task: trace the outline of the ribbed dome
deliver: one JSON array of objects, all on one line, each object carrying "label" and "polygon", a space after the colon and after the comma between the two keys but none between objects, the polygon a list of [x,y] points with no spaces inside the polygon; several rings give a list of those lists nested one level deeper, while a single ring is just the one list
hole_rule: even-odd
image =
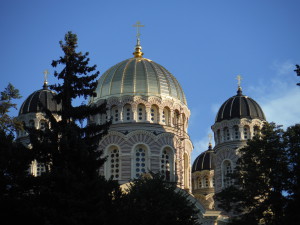
[{"label": "ribbed dome", "polygon": [[258,103],[249,97],[242,94],[242,90],[239,88],[237,92],[237,95],[230,98],[226,101],[223,104],[220,108],[218,112],[216,117],[215,122],[219,122],[223,120],[227,120],[235,118],[246,118],[253,119],[258,118],[256,119],[266,120],[265,116],[261,108]]},{"label": "ribbed dome", "polygon": [[51,111],[57,111],[61,110],[61,105],[56,103],[56,101],[52,98],[57,94],[46,87],[48,86],[44,86],[44,88],[40,90],[33,92],[23,103],[20,109],[19,114],[19,115],[23,114],[30,113],[42,112],[43,110],[39,103],[40,103],[47,109]]},{"label": "ribbed dome", "polygon": [[214,152],[211,147],[211,145],[210,145],[208,150],[205,151],[200,154],[195,160],[192,166],[192,172],[207,170],[214,170],[215,166],[213,162]]},{"label": "ribbed dome", "polygon": [[97,95],[94,100],[108,98],[114,96],[118,97],[127,95],[136,96],[145,96],[171,97],[179,100],[186,105],[186,99],[183,91],[180,85],[174,76],[162,66],[148,59],[140,57],[136,57],[125,60],[117,64],[109,69],[102,75],[98,81],[98,85],[96,89],[96,93]]}]

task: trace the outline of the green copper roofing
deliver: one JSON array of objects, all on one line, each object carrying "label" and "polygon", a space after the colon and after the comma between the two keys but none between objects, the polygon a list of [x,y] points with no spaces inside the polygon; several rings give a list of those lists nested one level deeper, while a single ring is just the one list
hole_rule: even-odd
[{"label": "green copper roofing", "polygon": [[172,97],[177,99],[186,105],[186,99],[182,89],[180,85],[174,76],[162,66],[148,59],[144,58],[130,58],[119,63],[109,69],[102,75],[98,81],[98,85],[96,89],[97,96],[94,100],[99,99],[108,98],[114,96],[118,96],[118,97],[127,95],[136,96],[145,96]]}]

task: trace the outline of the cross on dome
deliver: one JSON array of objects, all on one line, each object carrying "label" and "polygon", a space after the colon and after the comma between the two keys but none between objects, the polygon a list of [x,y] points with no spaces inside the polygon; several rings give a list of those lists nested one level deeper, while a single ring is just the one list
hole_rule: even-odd
[{"label": "cross on dome", "polygon": [[238,80],[238,87],[241,87],[241,80],[243,79],[241,75],[238,75],[236,79]]},{"label": "cross on dome", "polygon": [[239,75],[235,78],[238,80],[238,89],[237,93],[238,95],[242,95],[242,91],[241,84],[242,77],[243,76]]},{"label": "cross on dome", "polygon": [[138,21],[137,20],[136,24],[135,24],[132,26],[137,28],[137,36],[136,34],[137,39],[137,43],[135,48],[135,52],[133,54],[135,58],[142,58],[143,54],[141,45],[140,44],[140,35],[141,37],[140,28],[145,26],[143,25]]},{"label": "cross on dome", "polygon": [[136,37],[139,39],[141,35],[140,30],[141,27],[143,27],[145,26],[141,24],[140,21],[137,21],[136,24],[135,24],[132,26],[137,28],[137,33]]},{"label": "cross on dome", "polygon": [[44,89],[47,89],[48,87],[48,83],[47,79],[49,74],[49,72],[46,68],[46,71],[45,69],[43,73],[44,75],[44,86],[43,84]]},{"label": "cross on dome", "polygon": [[212,138],[212,134],[210,133],[208,134],[209,142],[209,149],[213,148],[212,147],[212,142],[211,144]]}]

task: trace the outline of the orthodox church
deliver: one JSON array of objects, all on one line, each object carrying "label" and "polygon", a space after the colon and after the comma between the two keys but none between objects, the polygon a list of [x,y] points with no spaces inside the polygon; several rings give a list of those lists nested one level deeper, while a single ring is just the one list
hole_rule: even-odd
[{"label": "orthodox church", "polygon": [[[88,101],[90,105],[99,105],[106,101],[108,109],[105,115],[96,115],[90,118],[90,122],[101,124],[109,120],[113,120],[108,134],[99,143],[99,149],[104,149],[104,156],[109,157],[100,172],[107,178],[112,178],[116,180],[122,185],[126,185],[130,179],[138,177],[147,171],[160,172],[164,174],[166,180],[177,182],[178,188],[183,189],[188,193],[191,201],[196,203],[196,206],[199,210],[199,222],[209,225],[226,224],[227,217],[217,210],[214,201],[214,194],[232,183],[225,175],[232,171],[238,158],[238,150],[246,145],[247,140],[252,138],[261,128],[266,119],[260,106],[252,99],[242,93],[242,87],[238,86],[237,94],[225,101],[221,106],[216,116],[215,122],[211,127],[214,135],[215,147],[210,143],[207,150],[200,154],[193,163],[191,162],[192,142],[187,131],[189,118],[191,114],[183,91],[178,81],[165,67],[149,59],[144,58],[138,32],[137,41],[132,58],[127,59],[111,67],[99,78],[95,96]],[[49,90],[45,79],[43,88],[32,93],[21,106],[18,118],[27,126],[31,126],[43,130],[47,122],[45,114],[39,107],[39,102],[52,111],[57,111],[62,107],[52,100],[55,92]],[[45,168],[37,162],[32,162],[31,173],[37,176],[41,174]],[[25,143],[27,135],[25,131],[20,131],[17,138]]]}]

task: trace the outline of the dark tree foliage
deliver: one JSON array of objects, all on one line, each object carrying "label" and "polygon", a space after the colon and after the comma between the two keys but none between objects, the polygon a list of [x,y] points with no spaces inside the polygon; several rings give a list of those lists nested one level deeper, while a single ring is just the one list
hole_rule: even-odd
[{"label": "dark tree foliage", "polygon": [[288,164],[288,160],[286,152],[286,146],[283,140],[284,132],[281,128],[272,123],[265,123],[261,131],[261,134],[256,136],[247,142],[247,146],[240,150],[240,157],[234,172],[230,177],[235,180],[235,184],[217,194],[216,198],[219,203],[219,207],[223,208],[225,211],[233,213],[232,222],[229,224],[275,224],[284,224],[284,209],[287,203],[285,193],[287,186]]},{"label": "dark tree foliage", "polygon": [[11,133],[17,130],[17,129],[21,129],[22,127],[21,123],[17,121],[14,117],[9,116],[9,113],[11,109],[16,109],[16,104],[12,102],[13,99],[17,99],[21,98],[20,93],[19,95],[19,90],[15,88],[14,87],[10,82],[3,92],[1,92],[0,101],[0,130],[1,130],[7,133]]},{"label": "dark tree foliage", "polygon": [[28,177],[28,166],[30,162],[32,153],[31,155],[25,148],[25,147],[19,144],[14,141],[14,132],[22,128],[22,124],[15,119],[15,118],[8,115],[11,109],[17,109],[16,104],[12,102],[14,99],[18,99],[22,96],[19,95],[19,90],[9,83],[3,92],[1,92],[0,105],[0,189],[1,197],[7,196],[8,198],[13,197],[19,197],[28,191],[28,189],[24,187],[26,178]]},{"label": "dark tree foliage", "polygon": [[[300,66],[298,65],[296,65],[296,69],[294,71],[296,72],[297,76],[300,76]],[[300,86],[300,83],[298,83],[296,84]]]},{"label": "dark tree foliage", "polygon": [[300,206],[300,124],[296,124],[295,126],[292,126],[287,129],[284,135],[284,139],[288,156],[289,164],[289,176],[287,176],[288,181],[287,185],[288,199],[288,204],[285,210],[285,224],[295,225],[299,224],[300,218],[299,210]]},{"label": "dark tree foliage", "polygon": [[124,195],[120,204],[118,215],[121,221],[126,221],[126,224],[137,225],[161,225],[165,224],[180,225],[193,225],[198,224],[196,220],[198,211],[195,207],[194,203],[187,198],[188,194],[184,191],[176,188],[176,184],[165,181],[162,175],[150,173],[152,174],[147,174],[138,179],[133,180],[128,189],[128,192]]},{"label": "dark tree foliage", "polygon": [[22,221],[21,218],[29,217],[31,213],[25,214],[30,206],[29,202],[31,189],[33,182],[33,177],[28,173],[28,169],[33,157],[32,153],[20,143],[15,142],[15,138],[14,133],[22,128],[22,124],[8,114],[12,108],[16,109],[16,104],[12,102],[13,100],[21,97],[18,89],[15,89],[13,85],[9,84],[5,90],[1,92],[0,107],[0,212],[1,224],[15,224]]},{"label": "dark tree foliage", "polygon": [[[79,126],[79,122],[87,119],[92,115],[105,112],[106,105],[96,106],[87,105],[73,106],[73,100],[79,97],[87,98],[93,96],[97,84],[95,80],[99,73],[98,71],[93,74],[97,66],[88,67],[89,58],[87,53],[76,52],[77,44],[77,36],[69,31],[65,36],[65,42],[59,42],[65,55],[58,60],[52,62],[52,66],[55,67],[59,65],[63,67],[60,73],[55,71],[54,76],[61,80],[60,84],[49,86],[57,92],[55,99],[57,103],[62,104],[62,111],[56,112],[51,112],[45,109],[46,114],[50,122],[50,126],[43,130],[36,130],[27,128],[30,133],[30,141],[35,158],[39,163],[43,163],[46,168],[46,172],[41,176],[36,178],[37,182],[33,189],[35,196],[36,206],[34,210],[43,218],[42,224],[110,224],[111,212],[110,210],[113,204],[113,200],[120,192],[118,184],[113,181],[106,181],[103,177],[99,175],[99,169],[103,164],[105,160],[100,157],[103,151],[97,150],[97,145],[102,136],[107,134],[110,123],[102,125],[89,124],[85,127]],[[59,114],[62,120],[56,121],[54,113]]]}]

